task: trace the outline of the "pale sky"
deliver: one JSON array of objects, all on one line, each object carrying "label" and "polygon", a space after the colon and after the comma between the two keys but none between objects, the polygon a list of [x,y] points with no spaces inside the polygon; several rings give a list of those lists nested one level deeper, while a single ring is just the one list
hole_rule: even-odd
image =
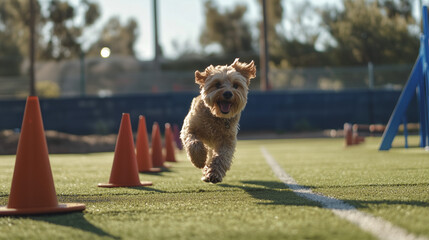
[{"label": "pale sky", "polygon": [[[163,49],[164,53],[167,57],[176,57],[176,51],[173,46],[173,41],[175,41],[181,46],[189,44],[191,48],[200,49],[199,42],[199,36],[204,24],[204,1],[200,0],[158,0],[158,26],[159,30],[158,34],[160,43]],[[143,60],[149,60],[153,58],[154,54],[153,17],[152,13],[153,7],[153,0],[98,0],[101,7],[102,15],[97,24],[102,25],[112,16],[119,16],[124,24],[128,18],[132,17],[136,19],[139,25],[139,38],[135,47],[139,58]],[[247,18],[257,20],[259,8],[256,3],[257,0],[217,0],[218,6],[233,6],[237,3],[242,3],[248,5],[248,11]],[[96,28],[101,29],[98,25]]]},{"label": "pale sky", "polygon": [[[158,10],[159,40],[164,52],[167,57],[175,57],[177,53],[173,46],[173,41],[176,41],[182,48],[186,45],[193,49],[199,50],[199,36],[202,30],[205,20],[204,13],[204,0],[158,0]],[[103,24],[112,16],[119,16],[124,24],[128,18],[132,17],[136,19],[139,25],[139,37],[135,46],[138,58],[142,60],[150,60],[154,57],[153,17],[152,13],[153,5],[153,0],[98,0],[102,14],[97,24],[87,35],[88,37],[97,36]],[[236,4],[241,3],[247,5],[248,11],[245,17],[253,26],[260,18],[260,10],[257,0],[215,0],[215,3],[222,8],[226,7],[230,8]],[[340,7],[342,6],[339,0],[314,0],[310,3],[319,6],[328,4]],[[304,0],[283,0],[283,4],[287,6],[292,2],[301,2]],[[429,0],[424,0],[423,3],[427,3]],[[287,8],[290,12],[294,9]],[[287,23],[283,27],[288,28]]]}]

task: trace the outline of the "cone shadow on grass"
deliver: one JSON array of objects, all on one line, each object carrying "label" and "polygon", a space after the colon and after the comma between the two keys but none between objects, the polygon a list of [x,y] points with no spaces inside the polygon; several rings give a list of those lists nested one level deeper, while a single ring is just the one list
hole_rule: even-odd
[{"label": "cone shadow on grass", "polygon": [[165,173],[174,172],[176,172],[170,167],[161,167],[162,171],[158,172],[145,172],[141,173],[143,177],[145,175],[150,175],[161,176],[165,174]]},{"label": "cone shadow on grass", "polygon": [[[162,193],[166,193],[166,191],[161,190],[149,187],[145,187],[143,188],[139,186],[131,186],[129,187],[125,187],[123,188],[138,190],[147,192]],[[157,174],[155,173],[149,173],[152,174]]]},{"label": "cone shadow on grass", "polygon": [[43,221],[48,223],[81,230],[85,232],[91,233],[95,234],[100,237],[108,237],[114,239],[121,239],[106,232],[102,229],[95,226],[85,218],[83,213],[71,213],[63,215],[47,215],[35,216],[31,217],[32,220],[39,221]]}]

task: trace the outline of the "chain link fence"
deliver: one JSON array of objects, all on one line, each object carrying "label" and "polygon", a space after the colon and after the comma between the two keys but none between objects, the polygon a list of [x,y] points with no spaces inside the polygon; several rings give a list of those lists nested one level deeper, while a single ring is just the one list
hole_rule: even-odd
[{"label": "chain link fence", "polygon": [[[40,97],[68,97],[88,95],[93,96],[104,96],[147,93],[190,91],[198,91],[198,87],[194,81],[194,70],[154,71],[152,61],[140,61],[132,57],[121,56],[105,59],[98,58],[78,59],[55,62],[40,62],[36,64],[36,88]],[[272,90],[340,90],[362,88],[370,88],[401,89],[406,82],[413,66],[412,64],[403,64],[401,65],[376,65],[372,67],[365,66],[347,67],[327,67],[284,69],[271,69],[269,76]],[[28,95],[29,85],[29,79],[25,73],[28,72],[28,62],[24,61],[20,75],[14,75],[0,74],[0,98],[22,98]],[[253,81],[250,87],[254,90],[259,90],[259,75]],[[6,67],[0,65],[0,69]]]}]

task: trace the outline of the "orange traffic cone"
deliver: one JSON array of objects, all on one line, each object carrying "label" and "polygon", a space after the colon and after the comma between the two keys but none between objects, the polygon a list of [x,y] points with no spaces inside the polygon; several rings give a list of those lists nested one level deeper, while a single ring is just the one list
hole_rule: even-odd
[{"label": "orange traffic cone", "polygon": [[123,187],[144,186],[148,186],[152,185],[152,182],[140,182],[138,172],[137,163],[132,132],[130,117],[128,113],[123,113],[119,131],[116,144],[113,164],[110,177],[109,183],[101,183],[97,185],[100,187]]},{"label": "orange traffic cone", "polygon": [[177,124],[174,124],[173,127],[173,131],[174,139],[176,143],[177,148],[182,151],[183,147],[180,137],[180,133],[179,128]]},{"label": "orange traffic cone", "polygon": [[352,124],[352,140],[353,144],[359,144],[365,141],[364,137],[359,135],[359,129],[369,129],[369,126],[365,125]]},{"label": "orange traffic cone", "polygon": [[156,121],[153,125],[152,132],[152,147],[151,152],[152,162],[154,167],[165,167],[164,163],[164,159],[162,151],[162,144],[160,132],[159,125]]},{"label": "orange traffic cone", "polygon": [[153,168],[152,160],[150,156],[149,149],[148,137],[147,132],[146,121],[144,116],[140,115],[139,118],[139,122],[137,134],[136,147],[136,155],[138,167],[138,171],[141,172],[159,172],[162,170],[159,168]]},{"label": "orange traffic cone", "polygon": [[86,208],[84,204],[73,203],[59,204],[57,199],[49,158],[48,150],[43,125],[38,97],[30,95],[27,99],[17,151],[14,171],[8,205],[0,208],[0,215],[20,215],[39,214],[56,213],[78,211],[82,211]]},{"label": "orange traffic cone", "polygon": [[176,162],[175,154],[174,149],[174,138],[170,123],[166,123],[165,126],[165,145],[166,153],[165,160],[168,162]]},{"label": "orange traffic cone", "polygon": [[345,146],[349,146],[353,145],[353,138],[352,125],[348,123],[345,123],[344,126],[344,134],[345,142]]}]

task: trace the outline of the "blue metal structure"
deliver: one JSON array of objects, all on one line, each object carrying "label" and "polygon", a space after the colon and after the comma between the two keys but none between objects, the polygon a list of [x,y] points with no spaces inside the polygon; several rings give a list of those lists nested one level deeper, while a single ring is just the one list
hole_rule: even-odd
[{"label": "blue metal structure", "polygon": [[[419,54],[409,78],[400,96],[396,106],[390,118],[385,131],[382,137],[382,141],[379,150],[390,150],[393,140],[397,133],[398,128],[402,121],[406,122],[406,112],[413,97],[417,94],[420,115],[419,119],[420,125],[420,147],[424,147],[428,146],[429,127],[429,106],[428,102],[429,92],[428,84],[429,78],[429,72],[428,68],[429,58],[429,34],[428,13],[427,6],[423,6],[423,12],[422,16],[423,24],[423,33],[420,40],[420,47]],[[404,134],[406,134],[406,124],[404,124]]]}]

